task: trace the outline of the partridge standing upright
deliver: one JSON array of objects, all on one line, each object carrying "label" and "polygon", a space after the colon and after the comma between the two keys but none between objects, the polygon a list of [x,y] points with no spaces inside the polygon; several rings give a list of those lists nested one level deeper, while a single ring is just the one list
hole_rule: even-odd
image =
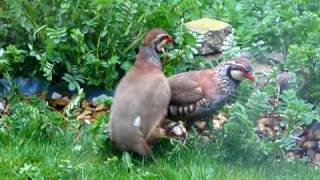
[{"label": "partridge standing upright", "polygon": [[168,78],[171,89],[171,98],[169,108],[168,110],[169,118],[174,119],[179,118],[187,121],[205,117],[215,112],[220,107],[225,104],[234,92],[240,81],[246,78],[254,82],[254,78],[252,72],[252,67],[248,59],[244,57],[240,57],[231,61],[223,62],[214,69],[210,69],[186,72],[174,75]]},{"label": "partridge standing upright", "polygon": [[161,29],[152,29],[145,37],[139,49],[134,66],[132,68],[121,80],[116,90],[111,109],[110,120],[110,136],[112,140],[121,151],[132,151],[142,155],[149,155],[151,151],[149,145],[153,141],[155,130],[166,115],[170,97],[170,88],[167,80],[162,71],[162,67],[160,59],[160,51],[162,51],[165,43],[173,40],[166,32]]}]

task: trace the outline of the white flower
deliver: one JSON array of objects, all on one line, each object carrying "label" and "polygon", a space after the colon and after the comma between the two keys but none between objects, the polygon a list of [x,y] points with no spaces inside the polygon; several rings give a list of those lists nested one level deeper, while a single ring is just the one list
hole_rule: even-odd
[{"label": "white flower", "polygon": [[30,171],[31,169],[32,171],[32,166],[33,168],[32,164],[27,164],[25,163],[23,167],[19,169],[19,173],[22,174]]},{"label": "white flower", "polygon": [[0,57],[2,57],[4,53],[4,52],[3,48],[0,48]]},{"label": "white flower", "polygon": [[81,145],[77,145],[73,147],[72,151],[81,151],[82,147]]}]

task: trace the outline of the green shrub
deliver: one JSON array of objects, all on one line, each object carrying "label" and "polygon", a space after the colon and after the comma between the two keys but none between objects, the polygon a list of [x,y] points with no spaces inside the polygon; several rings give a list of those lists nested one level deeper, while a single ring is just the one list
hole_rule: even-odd
[{"label": "green shrub", "polygon": [[[5,49],[5,55],[0,60],[0,69],[2,72],[6,70],[10,67],[14,75],[34,76],[44,77],[49,81],[58,82],[62,79],[70,84],[71,89],[80,84],[103,86],[107,88],[112,88],[123,74],[129,69],[135,58],[136,51],[145,32],[149,29],[156,27],[161,27],[167,30],[171,33],[182,27],[180,20],[186,12],[190,12],[188,20],[197,13],[190,9],[190,5],[200,7],[201,3],[196,3],[192,0],[184,1],[179,0],[170,2],[162,1],[148,1],[144,0],[134,1],[130,1],[98,0],[94,1],[88,0],[80,1],[76,0],[68,1],[61,0],[55,1],[21,1],[5,0],[0,6],[0,46]],[[176,39],[181,48],[185,47],[188,42],[183,42],[186,38]],[[20,67],[18,69],[14,68],[16,66]]]},{"label": "green shrub", "polygon": [[17,137],[21,137],[21,142],[31,140],[41,140],[45,139],[49,140],[57,135],[57,134],[62,133],[62,129],[65,125],[64,119],[62,115],[58,112],[53,111],[44,101],[36,97],[33,97],[30,103],[22,102],[17,103],[12,107],[10,107],[11,114],[2,116],[0,120],[0,129],[1,127],[0,136],[0,144],[10,142],[11,138]]}]

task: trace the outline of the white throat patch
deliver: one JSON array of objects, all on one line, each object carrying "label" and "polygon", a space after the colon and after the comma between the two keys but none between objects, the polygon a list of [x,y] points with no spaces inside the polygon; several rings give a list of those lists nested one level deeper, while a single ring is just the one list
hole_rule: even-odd
[{"label": "white throat patch", "polygon": [[238,70],[231,70],[230,74],[232,77],[232,78],[240,81],[244,79],[245,77],[244,78],[243,73]]},{"label": "white throat patch", "polygon": [[134,119],[133,125],[134,127],[139,128],[140,128],[141,124],[141,118],[142,117],[138,116]]}]

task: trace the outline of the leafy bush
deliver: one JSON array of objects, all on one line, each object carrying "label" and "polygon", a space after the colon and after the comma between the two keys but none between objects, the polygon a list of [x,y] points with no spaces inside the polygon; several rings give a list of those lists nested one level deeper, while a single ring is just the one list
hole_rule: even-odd
[{"label": "leafy bush", "polygon": [[11,140],[9,139],[17,136],[23,138],[20,140],[36,139],[34,140],[49,139],[55,136],[59,133],[61,133],[61,129],[64,125],[64,119],[62,115],[58,112],[53,111],[44,101],[36,97],[33,97],[30,103],[22,102],[17,103],[9,110],[13,113],[9,115],[4,115],[0,120],[1,127],[0,136],[0,143],[7,143]]},{"label": "leafy bush", "polygon": [[[62,0],[54,1],[19,1],[5,0],[0,7],[2,10],[0,14],[0,47],[4,48],[4,55],[0,56],[0,68],[2,72],[9,71],[15,75],[34,76],[43,76],[49,81],[58,82],[62,79],[69,83],[69,88],[74,89],[81,84],[101,86],[109,88],[113,87],[125,71],[129,69],[135,58],[135,51],[138,47],[145,32],[149,29],[156,27],[161,27],[171,32],[178,32],[177,36],[183,36],[177,28],[181,29],[181,19],[187,11],[193,18],[195,13],[190,9],[190,5],[195,5],[193,0],[184,1],[178,0],[169,3],[165,1],[147,1],[143,0],[135,1],[124,1],[102,0],[91,1],[87,0],[83,1],[66,1]],[[184,43],[183,41],[189,39],[187,34],[187,38],[178,39],[177,43],[183,48],[188,42]],[[195,3],[200,7],[201,3]],[[16,66],[20,68],[13,68]]]}]

